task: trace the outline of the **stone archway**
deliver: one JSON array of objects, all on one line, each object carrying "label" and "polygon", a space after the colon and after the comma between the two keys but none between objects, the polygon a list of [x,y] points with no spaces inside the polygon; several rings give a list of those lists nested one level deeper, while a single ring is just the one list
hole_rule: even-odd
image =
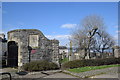
[{"label": "stone archway", "polygon": [[14,41],[9,41],[8,44],[8,56],[7,65],[11,67],[19,66],[18,65],[18,43],[17,43]]}]

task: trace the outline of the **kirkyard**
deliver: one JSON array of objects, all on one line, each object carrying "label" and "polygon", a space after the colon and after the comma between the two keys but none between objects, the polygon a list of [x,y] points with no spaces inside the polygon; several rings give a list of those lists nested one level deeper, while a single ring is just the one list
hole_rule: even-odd
[{"label": "kirkyard", "polygon": [[[106,80],[110,78],[115,79],[119,78],[119,74],[120,72],[118,68],[120,67],[120,45],[117,38],[113,36],[114,32],[116,29],[109,27],[111,23],[110,22],[114,16],[110,16],[116,12],[111,10],[114,10],[110,6],[114,6],[118,3],[71,3],[44,3],[11,3],[7,3],[3,3],[3,10],[9,10],[3,13],[3,32],[0,33],[0,68],[0,73],[2,80],[7,80],[9,77],[11,80],[28,79],[33,79],[38,80],[36,79],[51,78],[57,78],[55,79],[64,78],[68,78],[69,80],[75,78],[76,80],[81,78],[82,79],[91,79],[102,78]],[[10,27],[8,28],[7,26],[12,26],[5,21],[7,21],[14,24],[12,28]],[[20,18],[24,23],[17,24],[17,22]],[[110,9],[101,7],[101,5],[108,7],[110,7]],[[107,15],[102,15],[102,12],[107,13]],[[76,24],[70,24],[66,22],[75,23],[76,20]],[[80,18],[80,23],[77,24],[77,22]],[[91,14],[92,11],[97,14]],[[119,35],[119,29],[116,34]],[[43,27],[38,27],[39,24]],[[58,25],[62,25],[59,28]],[[81,4],[85,4],[88,6],[83,5]],[[11,16],[8,15],[10,12]],[[87,8],[91,8],[91,11],[89,9]],[[110,28],[108,30],[107,26]],[[107,6],[105,4],[110,5]],[[99,12],[99,14],[96,13]]]}]

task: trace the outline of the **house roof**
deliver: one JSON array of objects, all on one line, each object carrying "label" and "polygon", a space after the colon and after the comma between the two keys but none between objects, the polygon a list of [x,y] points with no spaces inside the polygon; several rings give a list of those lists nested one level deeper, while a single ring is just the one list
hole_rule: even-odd
[{"label": "house roof", "polygon": [[59,49],[67,49],[67,47],[65,46],[59,46]]}]

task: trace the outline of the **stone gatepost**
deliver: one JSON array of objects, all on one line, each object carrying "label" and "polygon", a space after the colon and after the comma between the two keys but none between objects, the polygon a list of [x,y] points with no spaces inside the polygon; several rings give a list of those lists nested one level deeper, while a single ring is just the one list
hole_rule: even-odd
[{"label": "stone gatepost", "polygon": [[119,46],[115,46],[113,52],[114,50],[114,57],[118,58],[119,56],[120,58],[120,47]]}]

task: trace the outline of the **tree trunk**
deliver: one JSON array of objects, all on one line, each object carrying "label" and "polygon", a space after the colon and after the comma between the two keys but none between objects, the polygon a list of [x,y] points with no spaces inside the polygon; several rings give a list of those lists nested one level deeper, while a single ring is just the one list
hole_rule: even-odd
[{"label": "tree trunk", "polygon": [[85,54],[83,58],[84,60],[87,55],[87,50],[88,49],[84,48]]}]

